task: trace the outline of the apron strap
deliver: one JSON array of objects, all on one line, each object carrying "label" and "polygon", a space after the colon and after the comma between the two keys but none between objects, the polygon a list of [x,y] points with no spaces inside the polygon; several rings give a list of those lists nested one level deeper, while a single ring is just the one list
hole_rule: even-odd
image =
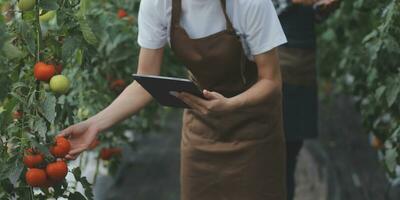
[{"label": "apron strap", "polygon": [[227,13],[226,6],[226,0],[220,0],[223,8],[223,12],[226,20],[227,28],[228,31],[234,32],[234,29],[231,21]]},{"label": "apron strap", "polygon": [[172,0],[172,13],[171,26],[174,27],[179,27],[180,25],[180,20],[182,9],[181,0]]}]

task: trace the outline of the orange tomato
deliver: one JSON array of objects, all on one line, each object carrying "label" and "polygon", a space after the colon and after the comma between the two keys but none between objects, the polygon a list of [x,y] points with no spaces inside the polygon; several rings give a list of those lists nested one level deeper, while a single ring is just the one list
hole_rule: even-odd
[{"label": "orange tomato", "polygon": [[29,149],[25,152],[27,152],[23,159],[24,164],[29,168],[33,168],[36,167],[42,163],[43,163],[44,159],[44,155],[40,153],[36,152],[32,149]]},{"label": "orange tomato", "polygon": [[54,181],[62,181],[66,176],[68,172],[68,168],[67,164],[63,161],[56,161],[56,162],[48,164],[46,168],[46,172],[49,178]]},{"label": "orange tomato", "polygon": [[50,153],[57,158],[64,158],[69,152],[71,148],[70,142],[65,138],[63,137],[57,137],[55,143],[55,145],[50,148]]},{"label": "orange tomato", "polygon": [[25,175],[25,177],[27,184],[33,187],[40,187],[46,183],[47,177],[45,170],[41,169],[34,168],[32,169],[28,169],[28,170]]}]

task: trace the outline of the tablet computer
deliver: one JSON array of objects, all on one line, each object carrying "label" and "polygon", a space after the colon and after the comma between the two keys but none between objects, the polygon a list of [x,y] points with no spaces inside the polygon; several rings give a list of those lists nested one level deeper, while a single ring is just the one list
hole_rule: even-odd
[{"label": "tablet computer", "polygon": [[188,108],[190,107],[178,98],[172,95],[171,92],[186,92],[204,99],[204,97],[202,92],[191,80],[187,79],[178,78],[149,75],[144,75],[132,74],[133,78],[148,92],[152,95],[155,100],[162,105],[165,106],[180,108]]}]

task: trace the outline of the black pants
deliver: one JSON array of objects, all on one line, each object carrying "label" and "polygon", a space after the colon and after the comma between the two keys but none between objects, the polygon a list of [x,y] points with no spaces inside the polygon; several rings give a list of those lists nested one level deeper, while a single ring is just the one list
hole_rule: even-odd
[{"label": "black pants", "polygon": [[297,159],[300,151],[303,145],[303,140],[298,140],[300,141],[287,141],[286,145],[287,151],[287,194],[288,200],[292,200],[294,199],[295,185],[295,171],[297,163]]}]

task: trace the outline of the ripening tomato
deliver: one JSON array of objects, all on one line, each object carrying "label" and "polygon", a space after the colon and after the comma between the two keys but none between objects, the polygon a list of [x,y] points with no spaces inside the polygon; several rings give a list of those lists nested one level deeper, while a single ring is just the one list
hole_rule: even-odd
[{"label": "ripening tomato", "polygon": [[42,162],[43,164],[44,159],[44,155],[41,153],[37,152],[32,149],[28,149],[26,152],[26,154],[23,159],[24,164],[29,168],[31,168],[38,167]]},{"label": "ripening tomato", "polygon": [[110,87],[112,90],[120,92],[120,91],[124,90],[126,86],[127,86],[125,81],[121,79],[116,79],[118,80],[114,80],[111,84]]},{"label": "ripening tomato", "polygon": [[54,146],[50,147],[50,153],[57,158],[64,158],[69,152],[71,148],[70,142],[65,138],[63,137],[57,137]]},{"label": "ripening tomato", "polygon": [[128,16],[127,12],[123,9],[122,8],[118,10],[118,18],[121,19],[127,16]]},{"label": "ripening tomato", "polygon": [[23,112],[21,111],[15,111],[14,113],[13,111],[12,117],[13,115],[13,119],[17,120],[21,118],[23,116]]},{"label": "ripening tomato", "polygon": [[49,178],[54,181],[62,181],[66,176],[68,172],[68,168],[67,164],[63,161],[56,161],[56,162],[48,164],[46,168],[46,172]]},{"label": "ripening tomato", "polygon": [[40,187],[46,183],[47,177],[45,170],[41,169],[34,168],[32,169],[28,169],[28,170],[25,175],[25,177],[27,184],[33,187]]},{"label": "ripening tomato", "polygon": [[52,77],[50,81],[50,89],[54,92],[59,94],[63,94],[67,93],[70,88],[70,82],[68,78],[66,76],[62,75],[55,75],[57,76]]},{"label": "ripening tomato", "polygon": [[39,62],[35,64],[34,69],[34,77],[39,81],[48,81],[55,75],[56,71],[54,65],[47,65],[47,64],[43,62]]},{"label": "ripening tomato", "polygon": [[371,141],[371,145],[374,149],[379,150],[383,148],[384,148],[384,144],[378,137],[374,136],[372,136],[370,143]]},{"label": "ripening tomato", "polygon": [[36,3],[36,0],[20,0],[17,5],[20,10],[23,11],[29,11],[33,9]]},{"label": "ripening tomato", "polygon": [[54,18],[56,15],[56,11],[49,11],[44,14],[39,16],[39,20],[42,22],[47,22]]},{"label": "ripening tomato", "polygon": [[122,152],[123,151],[119,148],[103,148],[102,150],[101,148],[100,154],[100,158],[103,160],[110,160],[113,156],[120,155]]}]

